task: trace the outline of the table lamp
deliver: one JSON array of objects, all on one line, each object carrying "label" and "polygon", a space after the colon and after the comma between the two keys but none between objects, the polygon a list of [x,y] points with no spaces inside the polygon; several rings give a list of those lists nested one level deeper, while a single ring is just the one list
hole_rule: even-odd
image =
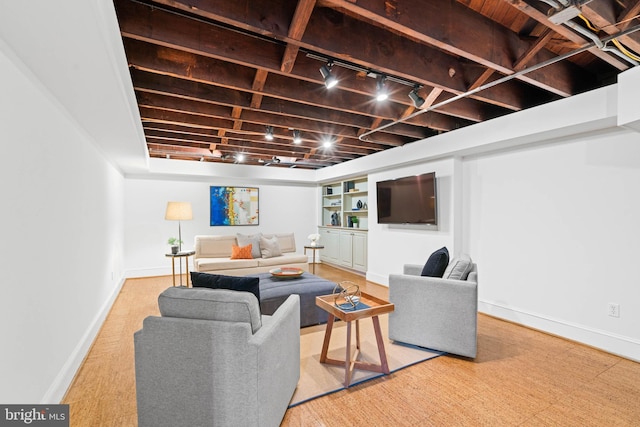
[{"label": "table lamp", "polygon": [[192,208],[190,202],[181,202],[169,201],[167,205],[165,216],[165,220],[175,220],[179,221],[179,251],[182,252],[181,223],[180,221],[185,220],[192,220]]}]

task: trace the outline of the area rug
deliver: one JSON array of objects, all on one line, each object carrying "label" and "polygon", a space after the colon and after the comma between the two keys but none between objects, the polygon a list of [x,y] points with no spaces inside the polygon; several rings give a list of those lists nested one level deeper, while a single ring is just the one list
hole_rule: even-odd
[{"label": "area rug", "polygon": [[[298,386],[291,400],[289,407],[295,406],[310,400],[344,389],[345,369],[340,366],[324,364],[319,362],[326,326],[319,325],[301,329],[301,374]],[[392,375],[399,370],[417,363],[440,356],[444,353],[426,349],[420,347],[396,343],[385,338],[385,348],[388,364]],[[358,360],[380,364],[372,320],[368,318],[360,321],[361,350]],[[343,360],[346,350],[346,322],[335,322],[333,328],[328,357]],[[352,374],[351,388],[360,383],[385,375],[380,373],[355,369]],[[388,336],[388,314],[379,316],[383,338]],[[352,349],[355,349],[355,323],[352,323]]]}]

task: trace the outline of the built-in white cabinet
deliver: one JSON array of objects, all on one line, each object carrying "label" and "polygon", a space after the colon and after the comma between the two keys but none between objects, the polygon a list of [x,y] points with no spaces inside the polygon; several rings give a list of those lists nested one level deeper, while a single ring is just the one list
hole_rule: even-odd
[{"label": "built-in white cabinet", "polygon": [[320,252],[320,257],[321,261],[362,272],[367,272],[367,230],[362,230],[328,227],[319,227],[319,232],[321,236],[321,244],[325,247]]},{"label": "built-in white cabinet", "polygon": [[320,244],[325,247],[320,252],[320,257],[321,261],[336,264],[340,264],[340,234],[339,230],[325,229],[320,229],[320,233],[321,237]]},{"label": "built-in white cabinet", "polygon": [[353,266],[353,232],[339,232],[339,248],[340,256],[339,261],[340,265],[350,268]]},{"label": "built-in white cabinet", "polygon": [[352,239],[352,268],[359,271],[366,272],[367,270],[367,232],[353,232]]},{"label": "built-in white cabinet", "polygon": [[368,217],[368,183],[366,177],[352,179],[322,184],[321,207],[319,230],[321,237],[320,243],[325,247],[320,252],[320,261],[366,273],[367,267],[367,239]]}]

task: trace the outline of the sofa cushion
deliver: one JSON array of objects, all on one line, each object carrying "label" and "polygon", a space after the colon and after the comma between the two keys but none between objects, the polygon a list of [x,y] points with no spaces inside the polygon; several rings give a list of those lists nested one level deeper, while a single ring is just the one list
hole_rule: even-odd
[{"label": "sofa cushion", "polygon": [[442,277],[449,263],[449,255],[448,251],[446,247],[442,247],[431,254],[424,266],[421,273],[421,276],[436,277]]},{"label": "sofa cushion", "polygon": [[258,267],[258,259],[248,259],[232,260],[229,258],[202,258],[194,261],[197,265],[197,269],[201,271],[216,270],[228,269],[243,268],[253,268]]},{"label": "sofa cushion", "polygon": [[263,237],[270,238],[276,237],[279,243],[281,252],[286,253],[290,252],[294,253],[296,252],[295,237],[294,233],[279,233],[277,234],[263,234]]},{"label": "sofa cushion", "polygon": [[238,243],[235,235],[204,235],[195,237],[195,258],[217,258],[230,257],[233,245],[237,245]]},{"label": "sofa cushion", "polygon": [[230,259],[253,259],[252,252],[252,244],[248,244],[248,245],[240,247],[241,246],[233,245],[232,248],[232,253]]},{"label": "sofa cushion", "polygon": [[260,238],[260,246],[262,258],[270,258],[282,255],[282,252],[280,248],[279,242],[277,237],[268,238],[264,236]]},{"label": "sofa cushion", "polygon": [[460,256],[453,259],[449,264],[443,275],[443,278],[451,279],[456,280],[466,280],[473,266],[472,260],[469,255],[464,254]]},{"label": "sofa cushion", "polygon": [[246,246],[251,243],[252,247],[252,258],[260,258],[261,256],[260,243],[260,239],[263,235],[261,233],[257,233],[252,235],[245,235],[238,232],[236,235],[239,246]]},{"label": "sofa cushion", "polygon": [[158,298],[159,309],[162,316],[169,317],[249,323],[254,334],[262,325],[259,304],[254,296],[246,292],[239,292],[223,289],[189,288],[178,287],[170,287],[161,293]]},{"label": "sofa cushion", "polygon": [[256,277],[247,276],[243,277],[230,276],[196,272],[191,272],[192,287],[201,287],[215,289],[226,289],[253,293],[258,300],[260,300],[259,279]]},{"label": "sofa cushion", "polygon": [[296,254],[284,254],[284,252],[281,256],[269,258],[263,258],[258,260],[258,266],[284,266],[292,264],[308,263],[308,258],[306,255]]}]

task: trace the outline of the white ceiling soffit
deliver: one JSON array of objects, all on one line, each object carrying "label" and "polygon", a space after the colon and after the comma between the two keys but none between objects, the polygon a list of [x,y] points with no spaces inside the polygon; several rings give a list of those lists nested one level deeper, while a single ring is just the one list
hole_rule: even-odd
[{"label": "white ceiling soffit", "polygon": [[98,146],[99,150],[123,173],[148,170],[148,154],[125,56],[113,5],[110,1],[96,0],[75,0],[55,1],[41,0],[36,2],[8,1],[0,2],[0,36],[19,59],[62,106]]}]

